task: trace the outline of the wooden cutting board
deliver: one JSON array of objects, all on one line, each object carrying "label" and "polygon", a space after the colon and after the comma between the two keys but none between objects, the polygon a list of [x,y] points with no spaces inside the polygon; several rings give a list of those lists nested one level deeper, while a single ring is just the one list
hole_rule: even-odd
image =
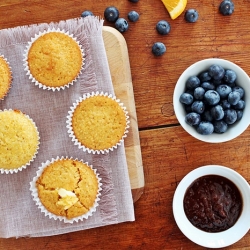
[{"label": "wooden cutting board", "polygon": [[127,45],[125,40],[121,33],[112,27],[104,26],[103,29],[103,37],[113,84],[116,97],[121,100],[124,104],[129,112],[130,122],[130,126],[128,136],[125,140],[125,149],[132,193],[133,197],[133,201],[136,202],[141,196],[143,192],[144,186],[144,176],[140,143],[136,111],[134,97],[131,73]]}]

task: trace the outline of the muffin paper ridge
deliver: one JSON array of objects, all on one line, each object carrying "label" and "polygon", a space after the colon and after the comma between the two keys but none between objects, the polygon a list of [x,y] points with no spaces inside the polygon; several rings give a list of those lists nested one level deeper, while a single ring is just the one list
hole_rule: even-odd
[{"label": "muffin paper ridge", "polygon": [[[80,43],[74,36],[67,31],[67,32],[63,29],[57,28],[57,29],[53,27],[43,31],[44,32],[39,31],[39,33],[35,34],[35,36],[31,38],[27,45],[23,55],[24,57],[23,62],[24,70],[31,81],[33,83],[40,88],[44,90],[52,90],[53,92],[57,90],[58,91],[63,90],[66,88],[68,88],[76,82],[81,74],[84,68],[85,62],[85,54],[81,44]],[[82,63],[81,68],[78,74],[75,79],[74,79],[70,82],[69,83],[59,87],[50,87],[43,84],[36,80],[34,76],[31,74],[28,63],[28,54],[31,47],[34,41],[35,41],[40,37],[51,32],[58,32],[67,35],[75,41],[78,45],[80,49],[82,56]]]},{"label": "muffin paper ridge", "polygon": [[[45,214],[46,218],[48,216],[50,219],[59,220],[65,223],[69,223],[72,224],[75,222],[82,221],[93,215],[99,205],[100,198],[102,189],[102,185],[101,180],[102,180],[99,176],[96,169],[91,165],[87,164],[89,163],[82,160],[78,160],[77,158],[72,159],[74,158],[66,156],[60,156],[62,157],[57,156],[57,157],[42,163],[37,171],[35,176],[30,183],[30,189],[33,199],[41,212]],[[95,174],[98,181],[98,190],[94,204],[87,213],[84,214],[80,216],[75,217],[71,219],[67,219],[66,217],[56,215],[48,211],[42,203],[39,198],[36,186],[36,182],[43,172],[46,167],[52,163],[62,160],[66,160],[66,159],[79,161],[85,164],[93,170]]]},{"label": "muffin paper ridge", "polygon": [[[66,124],[66,129],[67,127],[69,136],[74,144],[74,145],[78,146],[78,148],[83,150],[85,152],[87,151],[88,153],[97,154],[104,154],[114,150],[124,142],[124,138],[126,138],[129,131],[128,130],[130,126],[129,125],[130,121],[129,120],[128,111],[126,111],[126,108],[123,103],[120,102],[120,99],[117,99],[115,95],[110,94],[106,92],[101,92],[98,91],[94,92],[85,94],[78,99],[73,104],[70,108],[70,110],[68,113]],[[80,103],[84,100],[94,96],[99,96],[97,95],[106,96],[116,101],[123,110],[126,118],[126,125],[124,133],[122,137],[119,142],[118,142],[113,146],[109,148],[102,150],[97,150],[88,148],[81,144],[81,142],[75,137],[72,126],[72,120],[73,114],[75,110],[79,103]]]}]

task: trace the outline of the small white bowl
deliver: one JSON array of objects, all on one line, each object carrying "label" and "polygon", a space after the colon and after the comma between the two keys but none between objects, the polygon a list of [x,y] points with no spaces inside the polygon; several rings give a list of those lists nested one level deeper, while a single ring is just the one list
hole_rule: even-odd
[{"label": "small white bowl", "polygon": [[[215,165],[209,165],[200,167],[192,171],[185,176],[178,185],[173,198],[173,212],[175,220],[179,228],[185,236],[195,243],[204,247],[213,248],[220,248],[228,246],[240,240],[248,231],[250,227],[250,190],[249,185],[245,179],[241,175],[235,171],[229,168],[221,166]],[[196,179],[206,175],[217,175],[222,176],[228,179],[234,183],[237,187],[242,195],[243,205],[241,215],[233,226],[227,230],[220,232],[212,233],[203,231],[195,227],[191,223],[187,218],[184,209],[183,202],[186,191],[188,188]]]},{"label": "small white bowl", "polygon": [[[202,60],[197,62],[188,67],[181,75],[178,80],[175,87],[173,97],[173,103],[175,114],[179,122],[184,129],[191,135],[197,139],[205,142],[214,143],[218,143],[228,141],[234,139],[246,130],[250,123],[250,116],[248,115],[250,112],[250,81],[249,77],[245,71],[237,65],[229,61],[223,59],[213,58]],[[180,95],[184,92],[185,88],[185,84],[187,80],[190,76],[196,76],[200,73],[207,70],[212,64],[218,64],[227,69],[231,69],[235,71],[237,75],[236,84],[245,89],[245,96],[244,98],[246,106],[243,112],[243,116],[241,120],[230,126],[230,127],[224,134],[213,133],[209,135],[202,135],[197,132],[195,128],[187,124],[185,120],[186,110],[185,112],[184,105],[179,101]]]}]

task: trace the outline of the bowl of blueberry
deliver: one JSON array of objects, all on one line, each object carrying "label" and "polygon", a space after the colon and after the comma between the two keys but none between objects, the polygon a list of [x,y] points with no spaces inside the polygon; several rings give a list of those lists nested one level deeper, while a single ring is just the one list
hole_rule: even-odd
[{"label": "bowl of blueberry", "polygon": [[234,139],[246,130],[250,123],[250,94],[250,79],[246,72],[236,64],[227,60],[216,58],[211,58],[196,62],[190,66],[182,73],[177,82],[174,90],[173,101],[175,114],[182,127],[192,136],[202,141],[212,143],[220,143]]},{"label": "bowl of blueberry", "polygon": [[173,212],[176,223],[184,235],[196,244],[209,248],[222,248],[233,244],[238,241],[249,231],[250,221],[250,193],[249,184],[242,175],[228,167],[216,165],[207,165],[195,169],[187,174],[178,185],[175,191],[173,199]]}]

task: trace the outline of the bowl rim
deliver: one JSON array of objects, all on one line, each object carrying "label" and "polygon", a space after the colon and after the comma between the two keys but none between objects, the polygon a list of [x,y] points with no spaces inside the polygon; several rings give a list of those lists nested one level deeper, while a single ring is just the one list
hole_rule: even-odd
[{"label": "bowl rim", "polygon": [[[232,169],[224,166],[216,165],[206,165],[195,169],[190,172],[181,180],[176,189],[174,194],[172,206],[174,218],[179,228],[185,236],[195,243],[199,245],[204,247],[215,248],[220,248],[228,246],[233,244],[238,241],[248,232],[250,225],[250,188],[248,182],[239,173]],[[195,227],[191,223],[187,218],[184,211],[183,201],[185,193],[187,189],[191,184],[195,180],[200,177],[206,175],[219,175],[227,178],[233,182],[238,188],[241,193],[243,201],[243,206],[241,214],[234,226],[222,232],[215,233],[211,233],[203,231]]]},{"label": "bowl rim", "polygon": [[[249,86],[247,89],[244,86],[245,92],[245,99],[250,99],[250,90],[249,93],[245,90],[250,89],[250,79],[247,73],[239,66],[231,61],[219,58],[208,58],[196,62],[192,64],[187,68],[183,72],[180,76],[176,83],[173,95],[173,105],[175,114],[177,119],[184,130],[192,136],[197,139],[205,142],[212,143],[218,143],[225,142],[231,140],[235,138],[241,134],[246,130],[250,123],[250,116],[247,115],[243,116],[241,120],[231,126],[225,133],[221,134],[214,133],[210,135],[202,135],[197,132],[194,127],[191,126],[186,123],[185,118],[186,111],[185,111],[183,106],[179,100],[180,96],[184,91],[185,87],[183,83],[191,76],[196,75],[201,72],[207,70],[210,65],[215,64],[219,64],[223,67],[227,69],[233,69],[236,73],[238,78],[245,86]],[[243,113],[250,113],[250,102],[246,102],[246,106]],[[242,86],[242,83],[238,84],[237,79],[236,81],[238,86]]]}]

